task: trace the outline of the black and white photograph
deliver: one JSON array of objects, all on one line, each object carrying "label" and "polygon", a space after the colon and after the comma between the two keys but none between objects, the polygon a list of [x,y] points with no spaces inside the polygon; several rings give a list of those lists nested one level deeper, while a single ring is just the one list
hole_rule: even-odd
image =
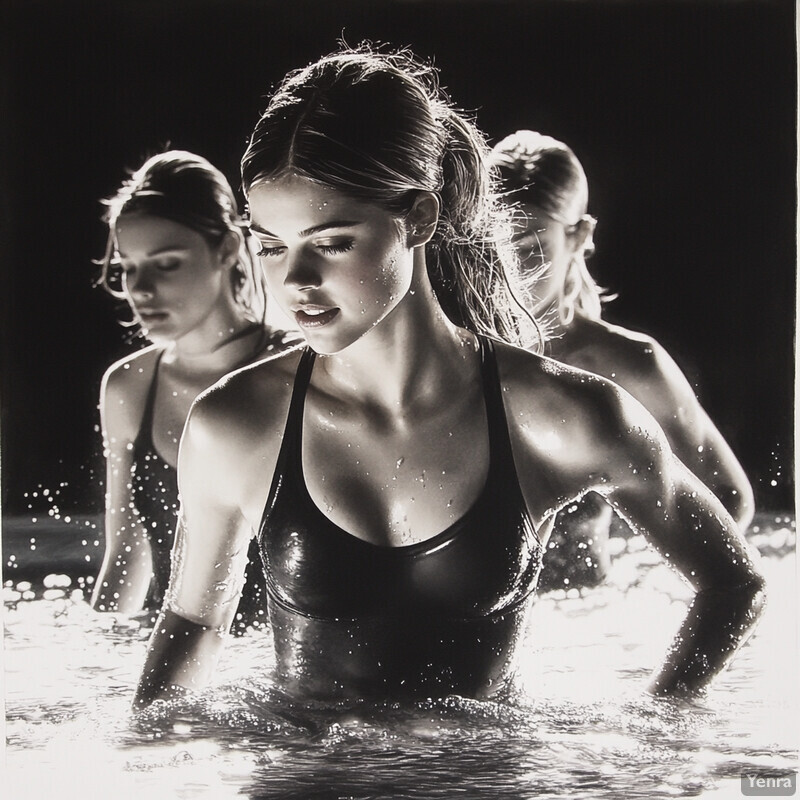
[{"label": "black and white photograph", "polygon": [[5,0],[0,6],[0,446],[2,609],[3,795],[15,800],[137,798],[157,800],[516,800],[787,796],[796,794],[799,713],[795,461],[797,198],[797,20],[789,0]]}]

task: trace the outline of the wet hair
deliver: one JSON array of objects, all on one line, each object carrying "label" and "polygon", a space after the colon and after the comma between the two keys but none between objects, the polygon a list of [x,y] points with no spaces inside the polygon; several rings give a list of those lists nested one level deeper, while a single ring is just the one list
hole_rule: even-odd
[{"label": "wet hair", "polygon": [[266,313],[266,287],[262,271],[254,255],[246,224],[239,214],[236,198],[230,185],[222,172],[201,156],[183,150],[171,150],[149,157],[122,185],[115,195],[104,201],[106,212],[103,218],[109,227],[104,257],[98,262],[102,271],[97,282],[116,297],[125,298],[125,293],[111,284],[119,274],[115,245],[116,226],[121,217],[138,215],[162,218],[181,224],[203,236],[210,247],[217,248],[228,234],[233,233],[239,242],[237,263],[230,271],[232,295],[245,316],[255,321],[264,321]]},{"label": "wet hair", "polygon": [[451,321],[472,331],[533,347],[541,337],[514,293],[517,259],[510,244],[509,213],[495,195],[487,160],[489,149],[482,133],[466,115],[454,107],[439,86],[436,71],[405,50],[384,52],[367,43],[355,48],[345,47],[285,76],[256,125],[241,164],[245,194],[258,182],[296,174],[361,201],[378,205],[400,219],[409,213],[420,190],[438,194],[440,213],[435,234],[425,247],[428,273],[438,301]]},{"label": "wet hair", "polygon": [[601,316],[601,303],[615,299],[595,282],[588,270],[585,260],[594,253],[593,234],[596,221],[588,212],[588,183],[584,169],[572,150],[567,145],[552,137],[528,130],[520,130],[502,139],[490,152],[490,165],[499,177],[503,198],[509,203],[528,203],[539,208],[552,219],[564,225],[569,234],[582,225],[588,228],[582,252],[576,252],[560,291],[558,312],[561,323],[568,326],[576,312],[587,318],[598,320]]}]

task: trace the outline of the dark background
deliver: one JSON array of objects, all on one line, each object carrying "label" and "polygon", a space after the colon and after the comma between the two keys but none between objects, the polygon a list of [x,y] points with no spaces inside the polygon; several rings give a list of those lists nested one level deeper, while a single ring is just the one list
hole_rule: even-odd
[{"label": "dark background", "polygon": [[89,0],[1,0],[0,7],[2,62],[0,166],[0,312],[2,316],[2,496],[5,515],[34,513],[55,503],[63,510],[97,511],[102,505],[102,461],[96,404],[100,378],[106,366],[135,347],[116,323],[117,303],[91,284],[105,242],[100,203],[144,157],[168,145],[196,151],[213,161],[238,186],[238,159],[271,86],[287,71],[333,49],[342,33],[351,45],[365,38],[411,47],[421,56],[434,58],[456,103],[474,112],[493,143],[516,128],[535,128],[571,143],[590,177],[590,210],[599,218],[592,272],[621,297],[609,308],[611,319],[653,334],[674,355],[751,476],[760,508],[786,511],[794,506],[792,473],[795,276],[796,85],[794,3],[790,0],[628,0],[395,1],[196,0],[192,2]]}]

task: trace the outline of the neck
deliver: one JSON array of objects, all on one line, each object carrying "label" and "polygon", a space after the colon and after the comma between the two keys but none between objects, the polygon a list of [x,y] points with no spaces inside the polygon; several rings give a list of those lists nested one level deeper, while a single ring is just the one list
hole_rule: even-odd
[{"label": "neck", "polygon": [[213,310],[201,324],[187,334],[172,342],[167,349],[170,361],[174,364],[188,369],[206,372],[223,371],[246,358],[253,350],[260,338],[263,326],[244,317],[240,310],[231,302]]},{"label": "neck", "polygon": [[378,326],[340,353],[320,357],[320,367],[332,391],[350,401],[383,409],[388,415],[400,415],[454,389],[465,373],[462,362],[474,359],[475,340],[472,334],[453,325],[445,315],[436,299],[425,270],[423,258],[421,269],[415,271],[415,279],[408,294]]},{"label": "neck", "polygon": [[595,326],[596,322],[576,313],[569,325],[565,326],[558,323],[551,335],[548,345],[547,355],[558,359],[562,357],[567,361],[575,348],[582,345],[589,339],[595,338],[597,334]]}]

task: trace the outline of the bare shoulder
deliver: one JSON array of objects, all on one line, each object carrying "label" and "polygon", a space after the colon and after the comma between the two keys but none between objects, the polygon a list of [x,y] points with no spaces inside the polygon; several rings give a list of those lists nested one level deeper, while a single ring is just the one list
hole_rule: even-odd
[{"label": "bare shoulder", "polygon": [[549,425],[567,418],[589,420],[597,414],[606,419],[624,412],[625,398],[615,383],[597,374],[548,357],[537,355],[510,345],[499,343],[496,347],[498,366],[506,403],[516,411],[519,418],[526,418],[533,414],[542,424]]},{"label": "bare shoulder", "polygon": [[275,418],[285,418],[286,412],[302,350],[295,347],[241,368],[227,375],[199,395],[192,407],[192,416],[212,428],[221,424],[228,431],[241,427],[246,432],[254,426],[261,428]]},{"label": "bare shoulder", "polygon": [[112,429],[118,437],[134,439],[137,433],[160,350],[157,346],[150,346],[117,361],[106,370],[102,380],[100,401],[104,425],[107,429]]},{"label": "bare shoulder", "polygon": [[573,325],[561,344],[556,346],[554,355],[568,363],[596,373],[614,381],[641,399],[651,396],[655,400],[665,392],[684,391],[688,386],[688,382],[678,366],[663,346],[649,335],[607,322],[581,319]]},{"label": "bare shoulder", "polygon": [[556,509],[589,491],[610,492],[628,474],[649,468],[660,459],[664,441],[663,433],[650,413],[630,395],[613,382],[593,373],[506,345],[496,347],[505,411],[518,477],[529,508],[535,519],[543,520]]},{"label": "bare shoulder", "polygon": [[204,392],[195,400],[189,415],[181,446],[181,464],[190,459],[199,459],[212,470],[240,477],[256,464],[258,474],[272,473],[280,446],[301,351],[294,349],[243,368],[226,376]]}]

